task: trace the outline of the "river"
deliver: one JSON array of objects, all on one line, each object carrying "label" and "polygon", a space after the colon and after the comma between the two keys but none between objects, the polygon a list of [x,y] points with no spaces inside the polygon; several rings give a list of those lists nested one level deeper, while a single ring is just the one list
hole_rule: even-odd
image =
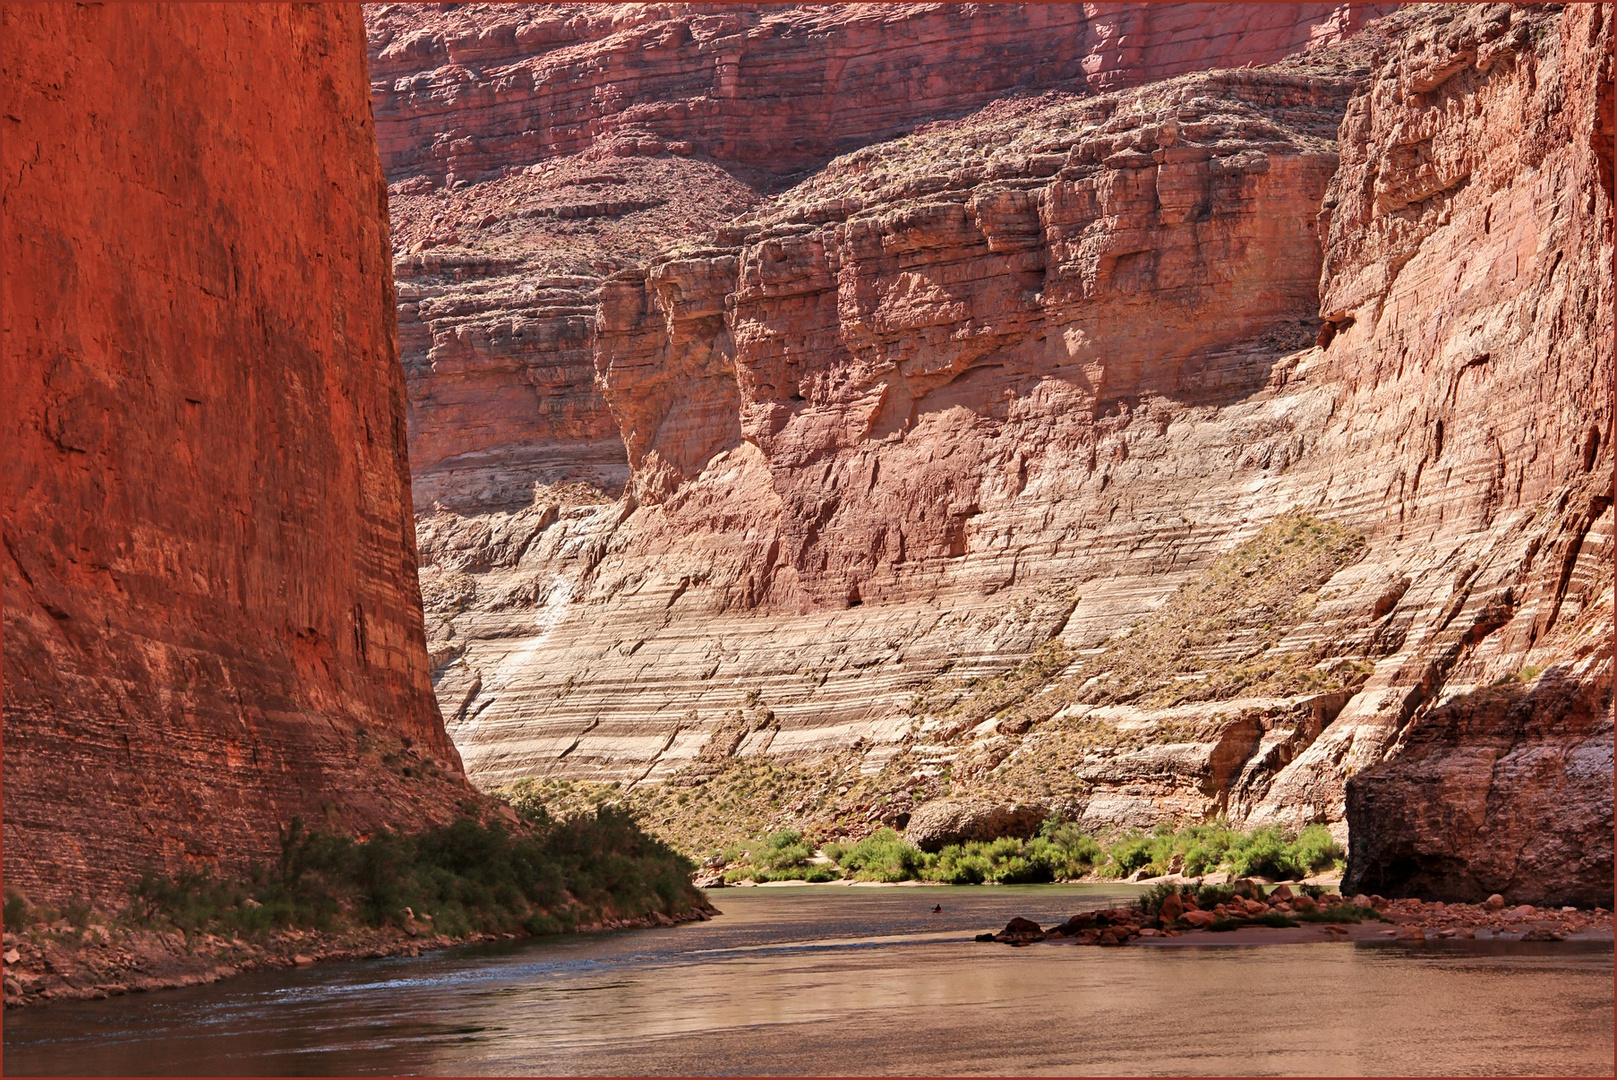
[{"label": "river", "polygon": [[717,890],[709,895],[725,914],[706,924],[453,949],[424,955],[244,976],[215,985],[7,1012],[4,1027],[5,1075],[268,1074],[286,1075],[519,1074],[1543,1074],[1613,1074],[1613,948],[1611,943],[1393,942],[1245,946],[1092,948],[1042,945],[1018,949],[971,939],[1021,913],[1045,924],[1137,895],[1127,886],[860,888],[818,886]]}]

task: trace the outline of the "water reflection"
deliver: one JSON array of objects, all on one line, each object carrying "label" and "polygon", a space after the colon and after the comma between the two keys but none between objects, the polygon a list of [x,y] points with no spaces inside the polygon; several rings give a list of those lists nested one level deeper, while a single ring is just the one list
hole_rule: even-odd
[{"label": "water reflection", "polygon": [[714,922],[659,930],[503,946],[246,977],[222,985],[7,1014],[4,1043],[6,1074],[713,1074],[1544,1073],[1611,1074],[1613,1061],[1612,946],[1489,942],[1317,944],[1265,948],[1113,949],[980,946],[970,936],[1022,913],[1046,923],[1134,895],[1125,887],[1045,886],[965,889],[755,889],[714,893],[725,915]]}]

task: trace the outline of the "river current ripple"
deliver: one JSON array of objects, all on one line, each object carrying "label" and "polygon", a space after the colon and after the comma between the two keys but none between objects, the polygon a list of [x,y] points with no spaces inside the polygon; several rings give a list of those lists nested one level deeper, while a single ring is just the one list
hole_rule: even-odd
[{"label": "river current ripple", "polygon": [[5,1075],[502,1075],[535,1074],[697,1075],[1190,1074],[1612,1075],[1614,950],[1611,943],[1376,942],[1182,948],[1037,946],[1020,949],[974,942],[971,936],[1023,914],[1047,925],[1080,911],[1130,901],[1138,890],[1121,885],[879,889],[821,887],[717,890],[709,895],[725,914],[706,924],[449,950],[423,955],[245,976],[210,986],[10,1012],[4,1018]]}]

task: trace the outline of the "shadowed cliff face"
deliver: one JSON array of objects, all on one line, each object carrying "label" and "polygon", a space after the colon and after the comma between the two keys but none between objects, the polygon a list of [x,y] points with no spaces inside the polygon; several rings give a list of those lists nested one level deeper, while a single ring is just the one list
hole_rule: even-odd
[{"label": "shadowed cliff face", "polygon": [[[1263,69],[1186,75],[1123,91],[1020,93],[833,159],[796,185],[652,251],[673,219],[638,207],[703,160],[612,135],[567,161],[444,192],[404,179],[395,229],[415,247],[403,309],[432,330],[412,369],[413,438],[445,440],[443,402],[478,413],[467,372],[519,371],[535,415],[600,415],[582,396],[584,364],[627,454],[617,473],[567,471],[566,440],[543,421],[544,463],[488,441],[417,472],[424,585],[439,700],[478,783],[547,776],[696,783],[724,756],[858,754],[881,794],[841,815],[857,833],[943,792],[995,802],[1037,798],[1096,830],[1225,813],[1239,823],[1352,827],[1354,859],[1404,828],[1390,808],[1420,806],[1399,763],[1410,746],[1463,747],[1448,704],[1507,678],[1544,702],[1610,698],[1612,321],[1609,163],[1585,136],[1596,114],[1609,13],[1496,7],[1401,11],[1343,42]],[[1610,872],[1610,798],[1580,779],[1612,744],[1607,712],[1572,704],[1558,728],[1488,721],[1498,752],[1552,764],[1496,772],[1488,801],[1574,799],[1584,857],[1524,847],[1476,880],[1522,882]],[[568,285],[566,350],[526,352],[501,309],[526,249],[553,274],[568,251],[597,262]],[[1490,839],[1433,828],[1426,842],[1474,866]],[[1289,545],[1296,530],[1328,538],[1329,559]],[[513,260],[499,274],[449,269],[494,254]],[[1348,778],[1363,774],[1385,797],[1350,802]],[[566,384],[539,376],[551,354],[569,364]],[[522,331],[550,324],[535,291]],[[1262,575],[1283,572],[1290,596],[1268,596]],[[474,362],[461,342],[490,340]]]},{"label": "shadowed cliff face", "polygon": [[139,867],[232,869],[277,851],[278,830],[293,816],[359,831],[444,816],[467,790],[430,688],[419,603],[383,181],[369,115],[360,13],[348,8],[80,6],[5,8],[5,344],[7,383],[4,556],[5,881],[37,900],[77,895],[115,900]]}]

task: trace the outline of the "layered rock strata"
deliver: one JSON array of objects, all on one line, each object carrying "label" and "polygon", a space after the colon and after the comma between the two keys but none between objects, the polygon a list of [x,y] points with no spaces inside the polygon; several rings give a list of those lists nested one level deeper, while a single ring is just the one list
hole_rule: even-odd
[{"label": "layered rock strata", "polygon": [[1343,123],[1343,166],[1326,201],[1332,231],[1322,286],[1322,314],[1344,328],[1336,378],[1362,395],[1369,386],[1405,386],[1400,538],[1456,543],[1454,596],[1423,632],[1428,642],[1402,659],[1298,769],[1302,791],[1334,762],[1349,774],[1347,812],[1354,833],[1346,886],[1475,901],[1497,891],[1515,902],[1607,904],[1613,881],[1612,566],[1612,9],[1608,6],[1570,7],[1553,20],[1492,7],[1416,35],[1384,65]]},{"label": "layered rock strata", "polygon": [[1344,36],[1386,5],[1340,4],[1250,5],[1209,20],[1197,5],[908,5],[830,6],[404,5],[369,5],[367,21],[379,139],[392,196],[397,273],[417,505],[463,513],[526,507],[536,485],[585,483],[616,497],[629,476],[615,420],[595,385],[590,357],[593,319],[603,280],[714,228],[838,153],[906,132],[918,121],[968,112],[1011,91],[1107,90],[1207,67],[1261,63]]},{"label": "layered rock strata", "polygon": [[[1336,164],[1329,140],[1352,87],[1347,77],[1235,73],[1167,84],[1156,99],[1059,97],[1025,102],[911,138],[911,144],[846,158],[729,233],[733,246],[671,255],[607,283],[596,334],[596,369],[635,470],[628,500],[578,507],[551,493],[524,510],[483,515],[486,543],[466,519],[442,512],[420,523],[434,638],[463,651],[438,682],[461,747],[485,780],[513,779],[553,754],[627,779],[695,757],[713,727],[750,695],[773,719],[738,743],[737,752],[804,753],[866,738],[891,745],[910,732],[909,697],[951,662],[956,676],[995,672],[1069,624],[1074,640],[1141,601],[1162,596],[1239,522],[1206,476],[1262,474],[1234,446],[1269,422],[1260,403],[1277,347],[1314,340],[1318,249],[1312,218]],[[1143,477],[1159,474],[1166,457],[1187,479],[1140,515],[1115,512]],[[1198,213],[1158,212],[1158,153],[1187,159],[1176,178]],[[1143,333],[1120,348],[1110,335],[1166,300],[1173,312],[1139,353]],[[1224,398],[1245,403],[1245,424],[1180,440]],[[1133,551],[1133,581],[1085,609],[1083,581],[1122,575]],[[667,712],[675,738],[653,735],[646,708]],[[1245,311],[1218,301],[1226,288],[1252,298]],[[1291,454],[1292,432],[1268,434]],[[1169,553],[1189,546],[1177,576]],[[1198,537],[1192,521],[1218,523]]]},{"label": "layered rock strata", "polygon": [[422,176],[440,184],[488,179],[625,136],[639,140],[630,153],[698,154],[754,178],[800,175],[845,152],[890,138],[919,120],[969,112],[1012,91],[1058,87],[1102,92],[1205,69],[1266,63],[1349,34],[1388,5],[1314,3],[1235,6],[1212,18],[1196,4],[719,5],[463,4],[450,8],[395,4],[369,5],[367,20],[383,163],[391,183]]},{"label": "layered rock strata", "polygon": [[4,878],[38,903],[77,897],[117,903],[138,870],[234,869],[277,852],[278,831],[291,817],[361,832],[445,815],[470,792],[432,694],[420,611],[383,180],[370,117],[360,12],[344,8],[71,6],[5,8],[4,324],[7,384],[4,557]]},{"label": "layered rock strata", "polygon": [[[1574,878],[1610,885],[1611,398],[1610,151],[1587,138],[1609,100],[1608,10],[1494,7],[1400,11],[1339,46],[1260,70],[1189,75],[1121,93],[1017,96],[844,156],[704,238],[609,275],[568,354],[591,350],[597,388],[628,453],[625,470],[593,492],[529,474],[497,504],[442,503],[419,520],[438,692],[472,773],[483,784],[537,775],[649,781],[711,776],[713,760],[859,750],[875,783],[866,827],[937,794],[1049,799],[1088,828],[1140,827],[1218,812],[1246,825],[1330,822],[1384,887],[1498,891],[1539,902],[1579,895]],[[1435,825],[1399,849],[1445,755],[1456,755],[1467,836]],[[1507,845],[1479,867],[1511,799],[1525,821],[1558,821],[1567,833],[1553,845]],[[1543,707],[1484,707],[1471,697],[1503,679]],[[1138,647],[1194,627],[1201,645],[1156,662]],[[1254,596],[1282,569],[1296,603]],[[1442,877],[1443,845],[1475,878]]]}]

